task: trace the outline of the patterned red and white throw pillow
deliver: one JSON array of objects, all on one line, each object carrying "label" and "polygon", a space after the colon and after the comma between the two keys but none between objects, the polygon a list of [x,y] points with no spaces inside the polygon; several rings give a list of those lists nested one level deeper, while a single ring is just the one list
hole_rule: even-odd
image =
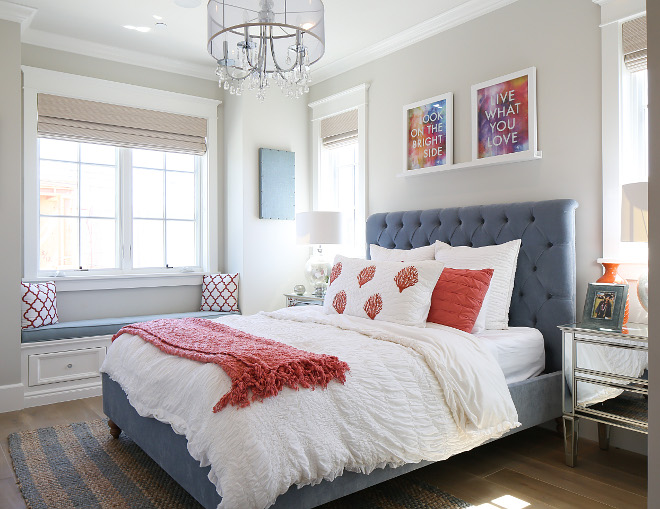
[{"label": "patterned red and white throw pillow", "polygon": [[213,311],[226,312],[239,311],[238,302],[238,295],[239,273],[234,274],[215,274],[203,276],[203,285],[200,311]]},{"label": "patterned red and white throw pillow", "polygon": [[394,261],[376,262],[369,260],[349,258],[337,255],[330,277],[330,284],[324,300],[324,311],[329,314],[345,314],[365,318],[415,326],[424,326],[429,311],[431,296],[444,265],[434,260],[405,262]]},{"label": "patterned red and white throw pillow", "polygon": [[21,325],[23,329],[39,327],[58,323],[58,317],[56,301],[56,287],[53,281],[42,283],[21,283],[22,289],[22,314]]}]

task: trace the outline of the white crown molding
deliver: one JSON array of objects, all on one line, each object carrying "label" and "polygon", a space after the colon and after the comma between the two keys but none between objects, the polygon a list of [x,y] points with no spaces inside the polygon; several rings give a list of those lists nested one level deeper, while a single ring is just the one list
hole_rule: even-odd
[{"label": "white crown molding", "polygon": [[111,46],[53,33],[37,30],[30,28],[24,32],[22,39],[24,43],[88,56],[152,69],[216,81],[215,65],[210,62],[208,66],[200,64],[196,64],[179,60],[175,60],[165,57]]},{"label": "white crown molding", "polygon": [[8,2],[4,0],[0,0],[0,19],[13,22],[20,23],[22,33],[28,28],[33,18],[37,11],[37,9],[30,7],[17,4],[12,2]]},{"label": "white crown molding", "polygon": [[314,83],[318,83],[414,44],[428,38],[517,1],[518,0],[470,0],[454,8],[440,14],[371,46],[367,47],[348,56],[322,66],[313,67],[312,75]]}]

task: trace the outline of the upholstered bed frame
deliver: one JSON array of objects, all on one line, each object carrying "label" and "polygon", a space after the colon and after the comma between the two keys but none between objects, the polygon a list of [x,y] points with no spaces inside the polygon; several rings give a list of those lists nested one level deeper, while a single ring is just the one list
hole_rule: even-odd
[{"label": "upholstered bed frame", "polygon": [[[561,335],[556,325],[575,321],[575,236],[574,217],[577,204],[573,199],[548,201],[464,207],[374,214],[367,219],[367,244],[376,244],[388,248],[409,249],[430,244],[438,240],[457,246],[479,247],[507,242],[518,238],[522,239],[510,311],[510,325],[534,327],[543,332],[546,354],[546,369],[543,375],[508,385],[522,425],[509,433],[516,432],[560,416],[562,412],[561,389]],[[174,433],[170,426],[154,419],[139,416],[118,384],[103,373],[103,404],[106,415],[206,508],[215,508],[221,500],[214,486],[208,479],[209,467],[202,468],[189,454],[185,437]],[[276,508],[299,509],[314,507],[429,464],[422,462],[395,468],[378,469],[369,475],[347,472],[332,482],[324,481],[316,486],[292,487],[277,499]]]}]

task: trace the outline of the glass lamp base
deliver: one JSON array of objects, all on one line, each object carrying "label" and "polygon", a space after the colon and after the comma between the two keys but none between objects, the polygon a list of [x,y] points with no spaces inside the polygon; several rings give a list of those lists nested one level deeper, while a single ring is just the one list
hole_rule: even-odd
[{"label": "glass lamp base", "polygon": [[640,275],[638,279],[637,294],[639,301],[644,310],[648,312],[648,272],[645,271]]},{"label": "glass lamp base", "polygon": [[305,266],[305,274],[312,286],[314,296],[323,297],[327,288],[332,266],[330,262],[324,257],[322,253],[315,252],[313,256],[308,260]]}]

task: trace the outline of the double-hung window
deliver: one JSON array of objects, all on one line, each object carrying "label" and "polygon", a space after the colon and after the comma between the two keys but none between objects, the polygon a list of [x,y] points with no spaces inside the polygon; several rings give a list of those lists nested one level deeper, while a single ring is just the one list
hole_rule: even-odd
[{"label": "double-hung window", "polygon": [[351,256],[365,256],[365,225],[367,211],[366,194],[366,114],[368,85],[361,85],[354,88],[310,104],[312,108],[314,169],[314,209],[319,210],[341,211],[343,221],[343,243],[339,246],[330,246],[329,252],[338,252]]},{"label": "double-hung window", "polygon": [[[151,278],[140,283],[124,283],[153,286],[160,283],[148,275],[198,272],[217,270],[217,201],[209,192],[217,187],[215,146],[217,101],[146,89],[57,73],[57,80],[49,80],[51,72],[25,67],[25,202],[24,225],[25,278],[29,280],[58,277],[73,281],[75,277],[117,275],[129,277],[145,275]],[[116,283],[103,283],[122,287],[121,277]],[[177,113],[161,111],[163,106]],[[178,284],[176,279],[162,285]],[[87,99],[73,98],[78,93]]]},{"label": "double-hung window", "polygon": [[318,209],[342,212],[343,226],[343,252],[347,254],[362,254],[363,238],[356,238],[356,233],[362,236],[363,232],[356,228],[356,222],[360,216],[358,196],[360,175],[359,157],[358,120],[357,109],[325,119],[321,123],[321,156],[318,174]]},{"label": "double-hung window", "polygon": [[644,8],[641,2],[621,2],[616,0],[602,6],[602,22],[603,79],[602,83],[603,103],[603,259],[629,264],[645,264],[648,256],[647,237],[648,200],[647,196],[648,168],[648,97],[646,17],[636,9]]},{"label": "double-hung window", "polygon": [[201,157],[191,154],[135,149],[65,140],[42,138],[38,143],[39,205],[39,274],[72,271],[126,271],[183,267],[201,267],[200,242],[200,174]]}]

